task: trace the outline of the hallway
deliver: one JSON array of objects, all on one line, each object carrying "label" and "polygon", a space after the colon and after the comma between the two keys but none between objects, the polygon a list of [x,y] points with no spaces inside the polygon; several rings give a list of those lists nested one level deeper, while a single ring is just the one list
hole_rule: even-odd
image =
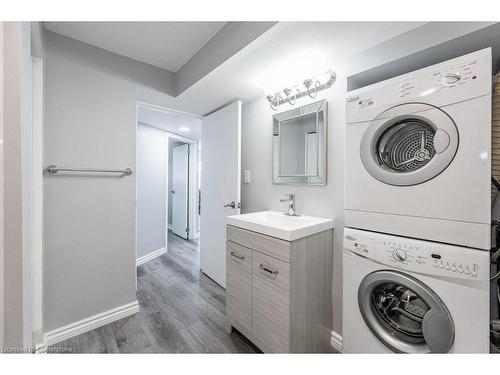
[{"label": "hallway", "polygon": [[199,241],[187,241],[169,232],[168,243],[168,253],[137,268],[137,299],[140,305],[140,312],[130,317],[125,318],[52,346],[49,351],[61,348],[64,352],[81,353],[254,353],[260,351],[245,338],[233,330],[233,334],[229,335],[225,332],[225,290],[199,271]]}]

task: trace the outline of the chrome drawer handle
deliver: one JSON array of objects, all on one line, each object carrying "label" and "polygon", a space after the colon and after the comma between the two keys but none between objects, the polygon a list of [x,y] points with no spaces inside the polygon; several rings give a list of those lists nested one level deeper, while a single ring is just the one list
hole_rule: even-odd
[{"label": "chrome drawer handle", "polygon": [[274,271],[268,268],[267,268],[262,264],[259,265],[260,270],[266,272],[266,276],[267,275],[273,279],[277,278],[278,272],[279,271],[275,270]]},{"label": "chrome drawer handle", "polygon": [[230,255],[240,260],[244,260],[245,258],[246,257],[237,254],[233,251],[232,250],[230,254],[232,254]]}]

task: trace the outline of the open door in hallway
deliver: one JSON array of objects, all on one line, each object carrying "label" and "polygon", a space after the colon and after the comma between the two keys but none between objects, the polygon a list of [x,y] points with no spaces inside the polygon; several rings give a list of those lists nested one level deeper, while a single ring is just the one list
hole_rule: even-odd
[{"label": "open door in hallway", "polygon": [[188,206],[189,196],[189,153],[190,149],[188,144],[184,144],[179,146],[174,147],[173,151],[172,170],[172,188],[171,192],[172,196],[172,232],[183,238],[188,239],[189,231],[188,216],[189,204]]},{"label": "open door in hallway", "polygon": [[225,227],[226,216],[240,214],[240,191],[241,185],[240,181],[241,163],[241,102],[237,101],[207,116],[202,119],[201,145],[202,155],[201,192],[200,265],[203,272],[225,288],[226,284],[226,275],[225,264],[226,260]]}]

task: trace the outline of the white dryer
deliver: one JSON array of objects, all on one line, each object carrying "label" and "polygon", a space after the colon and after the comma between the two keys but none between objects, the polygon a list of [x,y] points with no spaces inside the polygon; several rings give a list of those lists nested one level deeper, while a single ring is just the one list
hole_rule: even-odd
[{"label": "white dryer", "polygon": [[389,353],[393,352],[416,353],[489,353],[489,252],[465,248],[346,228],[344,232],[343,277],[343,324],[342,339],[344,353]]},{"label": "white dryer", "polygon": [[489,48],[347,93],[346,114],[345,189],[345,216],[346,226],[489,250],[490,246],[491,112],[491,49]]}]

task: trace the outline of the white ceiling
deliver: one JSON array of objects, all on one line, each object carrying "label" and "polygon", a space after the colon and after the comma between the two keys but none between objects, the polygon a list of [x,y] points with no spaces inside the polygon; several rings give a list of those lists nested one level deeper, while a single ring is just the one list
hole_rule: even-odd
[{"label": "white ceiling", "polygon": [[306,78],[323,72],[328,69],[336,69],[351,56],[424,24],[423,22],[280,22],[177,97],[171,97],[145,89],[139,90],[140,100],[200,115],[204,115],[236,99],[240,99],[245,102],[261,97],[275,89],[301,82]]},{"label": "white ceiling", "polygon": [[91,45],[176,73],[190,58],[228,22],[45,22],[45,28],[49,30]]},{"label": "white ceiling", "polygon": [[139,107],[138,112],[138,121],[145,124],[156,127],[169,132],[188,138],[199,141],[201,136],[201,121],[199,118],[184,114],[175,112],[161,111],[143,107]]}]

